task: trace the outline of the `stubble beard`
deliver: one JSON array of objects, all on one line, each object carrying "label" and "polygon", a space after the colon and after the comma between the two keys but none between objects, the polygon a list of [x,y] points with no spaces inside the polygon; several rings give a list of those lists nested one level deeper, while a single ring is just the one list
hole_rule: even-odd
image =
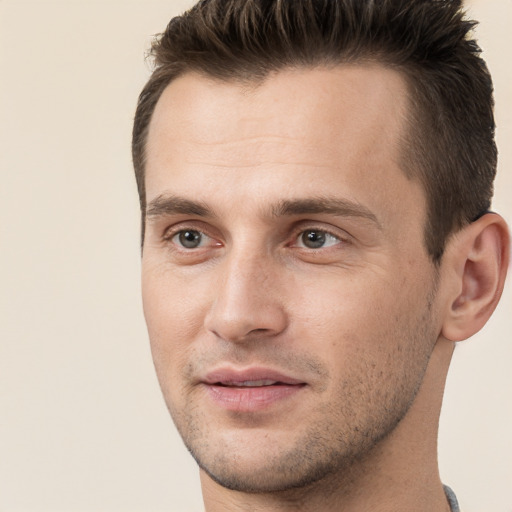
[{"label": "stubble beard", "polygon": [[[420,388],[437,337],[432,328],[432,306],[435,288],[428,295],[428,306],[425,312],[398,333],[404,342],[377,367],[368,366],[366,361],[355,363],[357,370],[352,367],[350,376],[340,384],[337,395],[345,398],[334,403],[319,404],[310,416],[320,418],[305,427],[289,426],[296,429],[293,433],[293,443],[277,448],[270,438],[266,455],[256,464],[239,456],[237,446],[212,433],[208,416],[196,406],[180,410],[173,407],[171,401],[166,399],[169,410],[176,426],[187,448],[201,469],[213,480],[225,488],[246,493],[295,493],[322,486],[322,492],[339,491],[340,487],[347,486],[356,479],[363,463],[370,459],[383,440],[389,436],[406,415]],[[384,372],[390,367],[396,370],[389,375]],[[396,360],[402,362],[396,369]]]}]

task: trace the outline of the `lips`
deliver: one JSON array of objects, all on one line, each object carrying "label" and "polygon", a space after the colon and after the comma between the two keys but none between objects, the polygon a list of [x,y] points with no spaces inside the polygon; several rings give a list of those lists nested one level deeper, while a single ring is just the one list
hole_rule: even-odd
[{"label": "lips", "polygon": [[227,410],[241,412],[252,412],[267,409],[278,403],[291,399],[305,387],[306,383],[277,371],[263,368],[253,368],[242,370],[236,370],[228,368],[209,372],[202,382],[208,391],[208,395],[215,405]]},{"label": "lips", "polygon": [[293,385],[304,384],[304,382],[272,369],[260,368],[254,368],[239,370],[228,368],[215,370],[207,374],[204,380],[206,384],[214,384],[228,386],[236,386],[251,385],[258,386],[275,384],[277,383],[282,384]]},{"label": "lips", "polygon": [[219,383],[219,385],[224,385],[230,387],[261,387],[266,386],[277,385],[281,382],[270,380],[253,380],[251,381],[239,381],[228,383]]}]

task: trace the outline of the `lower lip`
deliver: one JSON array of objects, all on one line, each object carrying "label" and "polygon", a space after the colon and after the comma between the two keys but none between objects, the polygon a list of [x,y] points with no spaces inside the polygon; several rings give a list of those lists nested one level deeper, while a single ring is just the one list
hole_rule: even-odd
[{"label": "lower lip", "polygon": [[291,398],[298,393],[304,388],[305,384],[291,385],[284,384],[280,385],[255,387],[232,387],[206,384],[206,388],[210,397],[217,405],[229,411],[244,412],[250,412],[259,411],[267,408],[274,404]]}]

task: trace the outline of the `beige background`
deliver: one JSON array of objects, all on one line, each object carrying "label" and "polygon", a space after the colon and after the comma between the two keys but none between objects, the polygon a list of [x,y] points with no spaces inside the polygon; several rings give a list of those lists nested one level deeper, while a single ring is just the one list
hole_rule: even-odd
[{"label": "beige background", "polygon": [[[169,18],[191,2],[144,0],[62,0],[48,1],[0,0],[0,112],[1,120],[0,245],[0,511],[200,511],[201,501],[196,467],[181,444],[168,417],[153,372],[139,297],[138,206],[130,159],[130,132],[136,97],[149,73],[142,57],[152,34],[162,31]],[[512,512],[512,348],[511,339],[512,287],[510,282],[499,309],[483,332],[458,348],[449,379],[440,432],[440,466],[443,480],[454,488],[469,512]],[[468,6],[481,23],[478,33],[495,80],[501,157],[495,208],[512,221],[512,69],[510,65],[512,5],[510,0],[474,0]]]}]

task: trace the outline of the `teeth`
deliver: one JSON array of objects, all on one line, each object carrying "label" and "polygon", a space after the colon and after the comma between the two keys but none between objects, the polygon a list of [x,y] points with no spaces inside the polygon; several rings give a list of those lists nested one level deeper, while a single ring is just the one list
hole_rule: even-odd
[{"label": "teeth", "polygon": [[277,383],[277,381],[269,380],[255,380],[257,381],[252,381],[234,382],[229,384],[230,386],[243,387],[256,387],[269,386],[273,385]]}]

